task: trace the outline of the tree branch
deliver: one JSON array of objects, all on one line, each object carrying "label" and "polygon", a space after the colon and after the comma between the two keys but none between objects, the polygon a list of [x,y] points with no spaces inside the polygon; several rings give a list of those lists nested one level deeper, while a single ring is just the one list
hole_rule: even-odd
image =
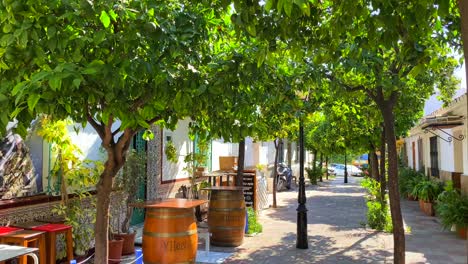
[{"label": "tree branch", "polygon": [[95,130],[98,134],[102,141],[104,139],[105,135],[104,129],[101,124],[99,124],[93,119],[89,113],[87,113],[87,120]]}]

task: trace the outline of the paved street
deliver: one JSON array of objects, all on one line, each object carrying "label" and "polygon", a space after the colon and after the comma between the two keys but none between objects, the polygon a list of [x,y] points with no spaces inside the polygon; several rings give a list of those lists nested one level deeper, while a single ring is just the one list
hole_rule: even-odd
[{"label": "paved street", "polygon": [[[310,186],[306,188],[308,216],[309,249],[296,249],[296,222],[297,194],[296,190],[278,193],[278,208],[272,208],[262,211],[260,218],[264,228],[264,233],[251,237],[246,237],[242,246],[235,248],[210,247],[212,251],[233,252],[232,256],[223,263],[266,263],[270,264],[279,263],[393,263],[392,249],[393,245],[392,235],[374,231],[365,227],[365,217],[366,209],[363,189],[358,184],[359,178],[350,177],[350,183],[343,184],[343,177],[338,177],[333,181],[322,183],[318,186]],[[411,233],[406,235],[407,247],[407,263],[438,263],[442,264],[453,263],[467,264],[467,258],[466,241],[457,238],[454,233],[443,231],[436,218],[424,216],[418,207],[417,202],[403,201],[402,205],[406,225],[410,225]],[[202,242],[199,248],[203,249]]]}]

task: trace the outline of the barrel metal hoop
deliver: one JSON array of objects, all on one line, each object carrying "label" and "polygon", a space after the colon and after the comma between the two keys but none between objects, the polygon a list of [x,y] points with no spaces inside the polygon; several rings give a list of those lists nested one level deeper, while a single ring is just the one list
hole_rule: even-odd
[{"label": "barrel metal hoop", "polygon": [[245,228],[244,226],[236,227],[219,226],[218,226],[213,226],[209,227],[210,231],[213,229],[228,230],[244,230]]},{"label": "barrel metal hoop", "polygon": [[[193,261],[179,262],[173,264],[191,264],[195,263],[195,260],[191,260]],[[167,262],[149,262],[145,260],[145,262],[143,263],[148,264],[162,264]]]},{"label": "barrel metal hoop", "polygon": [[209,211],[218,211],[223,212],[238,211],[245,211],[245,208],[209,208]]},{"label": "barrel metal hoop", "polygon": [[195,229],[193,230],[191,230],[183,232],[169,233],[160,233],[145,231],[143,231],[143,235],[146,236],[150,237],[163,238],[183,237],[185,236],[197,234],[197,230]]},{"label": "barrel metal hoop", "polygon": [[194,216],[194,214],[192,213],[188,214],[172,215],[165,215],[148,212],[147,215],[147,217],[150,217],[160,219],[167,219],[184,218]]}]

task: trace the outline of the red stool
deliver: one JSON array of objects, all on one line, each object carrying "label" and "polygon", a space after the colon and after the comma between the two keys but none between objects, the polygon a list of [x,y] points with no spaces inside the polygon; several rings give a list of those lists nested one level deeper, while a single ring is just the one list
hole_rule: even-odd
[{"label": "red stool", "polygon": [[67,255],[67,259],[69,263],[73,258],[73,245],[72,230],[72,226],[68,225],[60,224],[45,224],[39,226],[31,227],[31,230],[42,231],[46,232],[46,237],[47,243],[49,250],[48,249],[47,259],[48,259],[47,263],[56,263],[56,238],[58,234],[64,234],[66,239]]},{"label": "red stool", "polygon": [[[39,249],[40,260],[39,263],[42,264],[46,264],[46,253],[45,236],[45,232],[39,231],[29,230],[25,230],[19,229],[19,230],[3,234],[0,234],[0,243],[11,244],[27,247],[31,246]],[[27,256],[24,256],[19,259],[19,264],[27,264]]]},{"label": "red stool", "polygon": [[2,235],[6,234],[16,231],[24,230],[22,228],[12,227],[6,226],[8,227],[0,226],[0,235]]}]

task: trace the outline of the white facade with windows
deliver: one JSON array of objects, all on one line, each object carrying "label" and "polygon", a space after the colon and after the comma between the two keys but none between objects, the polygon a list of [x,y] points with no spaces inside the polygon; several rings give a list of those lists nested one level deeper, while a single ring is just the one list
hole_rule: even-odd
[{"label": "white facade with windows", "polygon": [[467,100],[466,93],[451,102],[447,107],[439,109],[431,114],[421,119],[417,126],[412,128],[409,135],[405,140],[405,148],[408,166],[414,169],[441,180],[453,180],[455,185],[463,190],[463,192],[468,193],[468,155],[467,122],[466,118],[467,110]]}]

